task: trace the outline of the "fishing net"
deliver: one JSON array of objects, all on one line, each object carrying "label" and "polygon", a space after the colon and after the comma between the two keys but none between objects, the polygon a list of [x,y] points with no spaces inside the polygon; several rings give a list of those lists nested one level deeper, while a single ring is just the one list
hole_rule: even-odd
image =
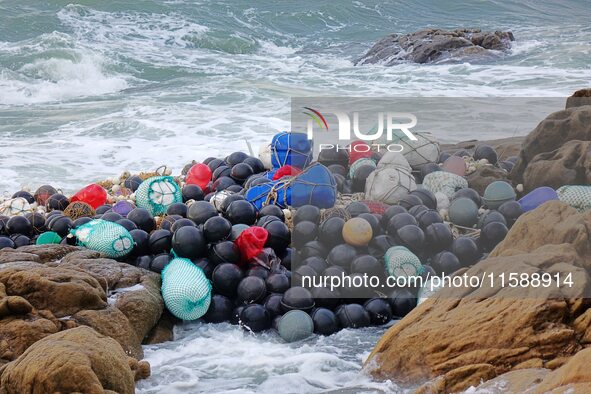
[{"label": "fishing net", "polygon": [[411,140],[405,136],[400,136],[395,142],[403,146],[402,153],[410,165],[414,169],[418,169],[423,165],[429,163],[436,163],[440,154],[440,147],[438,142],[431,133],[422,132],[414,134],[417,140]]},{"label": "fishing net", "polygon": [[581,212],[591,209],[591,186],[575,185],[566,185],[557,189],[558,199],[563,202],[567,204]]},{"label": "fishing net", "polygon": [[416,255],[415,255],[406,248],[401,246],[394,246],[387,250],[384,256],[386,270],[390,276],[397,278],[398,277],[408,277],[421,275],[422,267],[421,263]]},{"label": "fishing net", "polygon": [[164,214],[169,206],[174,203],[182,202],[182,196],[180,188],[171,176],[154,176],[143,181],[140,185],[136,192],[136,205],[141,208],[145,208],[154,216],[160,215]]},{"label": "fishing net", "polygon": [[336,217],[342,218],[345,222],[351,219],[351,215],[343,208],[339,207],[332,207],[334,208],[325,209],[321,211],[321,219],[320,221],[321,223],[331,218]]},{"label": "fishing net", "polygon": [[69,217],[73,220],[83,217],[93,217],[96,213],[94,209],[88,204],[80,201],[76,201],[69,204],[64,211],[64,215]]},{"label": "fishing net", "polygon": [[30,205],[26,199],[22,197],[17,197],[4,201],[0,206],[0,215],[12,216],[19,215],[33,211]]},{"label": "fishing net", "polygon": [[103,220],[97,219],[89,222],[77,228],[70,231],[78,240],[78,244],[92,250],[100,252],[112,258],[117,258],[127,255],[134,248],[134,242],[132,237],[126,228],[116,223]]},{"label": "fishing net", "polygon": [[167,308],[173,315],[182,320],[195,320],[203,316],[207,311],[210,305],[211,299],[211,285],[201,268],[193,264],[189,259],[183,258],[175,258],[162,270],[162,283],[161,290],[164,301]]},{"label": "fishing net", "polygon": [[312,156],[312,141],[308,139],[306,134],[300,133],[281,132],[274,136],[271,143],[271,154],[272,164],[274,168],[279,168],[285,165],[290,165],[299,168],[304,168],[310,163]]},{"label": "fishing net", "polygon": [[444,193],[450,200],[456,191],[463,188],[468,188],[468,183],[466,179],[458,175],[449,172],[441,171],[436,171],[428,174],[424,177],[422,185],[433,193],[435,194],[439,192]]}]

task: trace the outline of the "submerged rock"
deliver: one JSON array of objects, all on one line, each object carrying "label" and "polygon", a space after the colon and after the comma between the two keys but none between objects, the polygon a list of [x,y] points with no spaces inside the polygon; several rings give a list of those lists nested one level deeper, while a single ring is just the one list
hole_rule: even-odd
[{"label": "submerged rock", "polygon": [[357,61],[355,65],[374,64],[378,63],[390,66],[405,61],[409,61],[417,63],[432,63],[450,61],[464,61],[477,60],[489,57],[498,56],[499,52],[509,49],[514,38],[513,34],[509,31],[484,32],[479,29],[460,29],[454,30],[432,29],[424,29],[413,33],[403,35],[393,34],[383,38],[376,43]]},{"label": "submerged rock", "polygon": [[551,272],[563,275],[572,274],[573,286],[553,286],[546,288],[516,288],[495,286],[447,288],[440,290],[439,296],[425,301],[387,332],[378,343],[369,357],[365,368],[375,377],[393,379],[405,383],[420,383],[437,378],[426,392],[456,392],[511,370],[532,367],[555,369],[585,346],[587,332],[591,330],[591,312],[586,312],[589,303],[584,298],[584,290],[591,284],[587,271],[591,266],[591,248],[588,241],[591,235],[590,214],[582,214],[559,201],[551,201],[520,217],[506,237],[487,258],[465,271],[468,276],[517,272]]},{"label": "submerged rock", "polygon": [[79,327],[50,335],[38,341],[31,346],[17,359],[0,370],[0,384],[3,393],[46,392],[71,392],[102,393],[106,392],[131,393],[135,392],[134,383],[137,377],[145,377],[149,367],[146,362],[138,362],[126,356],[120,345],[113,339],[99,334],[90,327]]}]

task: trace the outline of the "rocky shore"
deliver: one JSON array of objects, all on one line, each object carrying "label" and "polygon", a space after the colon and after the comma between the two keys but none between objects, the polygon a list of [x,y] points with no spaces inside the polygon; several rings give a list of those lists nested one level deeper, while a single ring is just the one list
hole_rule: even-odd
[{"label": "rocky shore", "polygon": [[[478,276],[482,273],[533,272],[541,270],[558,274],[572,274],[574,285],[520,290],[499,287],[486,289],[442,289],[440,296],[427,299],[386,333],[369,356],[365,369],[378,379],[390,379],[416,387],[419,393],[439,393],[456,392],[475,386],[495,392],[562,392],[571,388],[584,392],[591,390],[591,374],[583,367],[591,357],[591,305],[584,292],[591,284],[591,211],[581,212],[559,201],[550,201],[519,218],[507,235],[485,259],[456,273]],[[165,310],[161,292],[161,276],[157,273],[105,257],[96,252],[74,246],[54,244],[0,249],[0,393],[38,392],[106,392],[133,393],[136,381],[150,376],[150,366],[143,359],[142,345],[170,340],[175,319]],[[550,115],[527,136],[484,142],[499,152],[499,160],[519,156],[511,174],[495,166],[481,166],[467,176],[468,185],[480,194],[493,180],[507,180],[523,193],[538,187],[590,183],[591,104],[569,99],[566,108]],[[454,145],[442,145],[443,151],[471,150],[483,141],[467,141]],[[582,99],[591,95],[591,90],[581,90],[573,96]]]},{"label": "rocky shore", "polygon": [[0,384],[3,392],[11,393],[30,392],[84,392],[101,393],[105,392],[134,393],[134,381],[150,376],[150,366],[143,359],[142,344],[171,339],[172,333],[165,321],[159,326],[164,307],[160,291],[160,276],[149,271],[109,259],[101,258],[98,253],[67,245],[41,245],[0,250],[0,364]]},{"label": "rocky shore", "polygon": [[[364,368],[376,378],[388,378],[416,387],[418,393],[450,393],[462,391],[472,386],[478,386],[488,393],[549,392],[589,392],[591,388],[591,373],[584,367],[590,358],[591,305],[585,291],[590,286],[591,252],[591,211],[581,212],[559,201],[550,201],[519,218],[505,238],[484,260],[455,274],[478,275],[482,273],[536,272],[540,271],[572,275],[574,285],[528,288],[520,290],[498,286],[486,289],[442,289],[440,296],[426,300],[386,333],[371,353]],[[516,185],[523,184],[524,193],[540,186],[558,187],[569,184],[590,185],[590,157],[588,146],[591,140],[591,106],[589,102],[569,99],[566,109],[549,115],[524,139],[518,138],[488,143],[503,144],[514,154],[519,149],[518,162],[508,178]],[[449,150],[470,149],[471,141],[443,148]],[[574,97],[589,97],[589,89],[576,92]]]}]

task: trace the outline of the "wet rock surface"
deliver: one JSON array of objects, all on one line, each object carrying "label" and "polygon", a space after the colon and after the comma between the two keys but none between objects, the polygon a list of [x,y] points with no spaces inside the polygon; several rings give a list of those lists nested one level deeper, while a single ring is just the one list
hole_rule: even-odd
[{"label": "wet rock surface", "polygon": [[509,49],[514,38],[513,34],[508,31],[483,32],[479,29],[459,29],[455,30],[433,29],[425,29],[412,33],[403,35],[393,34],[383,38],[377,42],[357,61],[355,65],[374,64],[379,63],[390,67],[403,61],[410,61],[416,63],[436,63],[450,61],[461,61],[480,60],[497,57],[503,51]]},{"label": "wet rock surface", "polygon": [[[142,342],[159,322],[164,306],[160,293],[160,276],[155,273],[109,259],[101,258],[98,253],[70,246],[54,245],[42,245],[0,250],[0,366],[4,366],[2,378],[2,392],[22,392],[41,387],[45,390],[66,392],[71,391],[100,392],[104,389],[120,392],[133,392],[133,377],[149,376],[149,364],[136,361],[143,358]],[[115,366],[120,358],[127,369],[126,376],[103,365],[112,358]],[[171,339],[162,333],[157,338],[151,337],[151,343]],[[64,363],[64,367],[51,371],[50,362]],[[47,353],[47,361],[36,362],[37,355]],[[89,386],[77,386],[79,379]],[[80,361],[80,366],[68,359]],[[64,360],[58,359],[63,351]],[[90,348],[82,348],[87,342]],[[53,379],[60,382],[47,383]]]},{"label": "wet rock surface", "polygon": [[539,270],[564,274],[572,273],[574,286],[558,286],[546,288],[520,288],[497,287],[443,289],[438,297],[428,299],[388,331],[378,343],[369,358],[365,368],[374,376],[380,378],[392,378],[405,383],[420,383],[431,380],[428,392],[455,392],[513,370],[534,367],[553,369],[560,366],[585,346],[590,319],[585,317],[589,302],[581,297],[590,280],[587,271],[591,263],[591,255],[588,241],[591,234],[591,214],[582,214],[560,202],[552,201],[521,217],[512,228],[505,239],[493,251],[490,256],[467,270],[467,275],[478,275],[484,272],[535,272]]},{"label": "wet rock surface", "polygon": [[34,343],[17,359],[0,369],[0,384],[2,393],[46,392],[73,392],[96,393],[114,392],[119,393],[133,393],[136,377],[143,376],[148,367],[146,362],[139,362],[127,356],[117,341],[101,334],[88,327],[77,327],[50,335]]}]

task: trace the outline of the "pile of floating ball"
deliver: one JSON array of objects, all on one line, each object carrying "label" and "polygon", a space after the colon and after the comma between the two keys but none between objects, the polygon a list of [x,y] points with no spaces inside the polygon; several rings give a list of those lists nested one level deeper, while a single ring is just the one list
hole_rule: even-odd
[{"label": "pile of floating ball", "polygon": [[[518,188],[503,180],[490,183],[482,196],[469,186],[464,176],[483,164],[508,169],[515,160],[499,161],[497,152],[488,145],[478,146],[472,154],[464,149],[453,154],[441,153],[431,137],[422,139],[409,155],[368,151],[362,141],[353,143],[358,153],[350,154],[345,150],[321,150],[317,163],[311,163],[311,147],[301,135],[281,133],[258,159],[241,152],[187,164],[180,175],[173,177],[171,171],[131,174],[127,172],[107,181],[88,185],[70,197],[50,185],[43,185],[33,193],[23,190],[0,202],[0,248],[15,248],[32,244],[72,244],[98,251],[110,257],[162,275],[162,293],[167,308],[175,317],[185,320],[201,319],[209,323],[231,322],[253,332],[275,328],[286,342],[305,339],[313,333],[328,336],[342,329],[382,325],[408,314],[417,304],[417,300],[432,295],[412,283],[381,291],[344,285],[332,290],[324,286],[312,286],[303,279],[341,277],[353,281],[366,275],[381,278],[451,274],[482,259],[502,241],[518,217],[549,200],[560,199],[581,210],[591,208],[591,186],[566,186],[556,191],[548,187],[538,188],[517,200]],[[271,203],[258,208],[244,197],[250,188],[288,180],[309,169],[309,165],[325,165],[341,194],[361,193],[363,201],[352,200],[329,210],[306,204],[291,212]],[[383,178],[395,183],[383,187]]]}]

